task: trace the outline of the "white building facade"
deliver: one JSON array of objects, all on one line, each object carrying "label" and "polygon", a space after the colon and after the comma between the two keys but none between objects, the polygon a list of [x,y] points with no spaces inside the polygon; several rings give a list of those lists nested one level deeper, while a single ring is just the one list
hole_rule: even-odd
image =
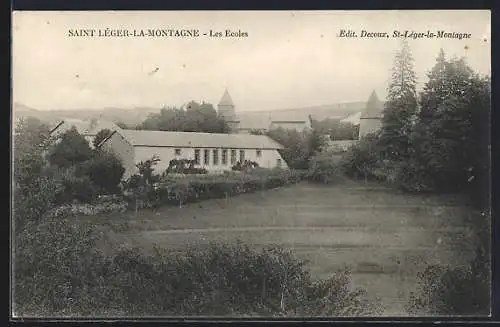
[{"label": "white building facade", "polygon": [[286,163],[281,156],[278,150],[284,147],[266,136],[259,135],[226,134],[179,132],[122,130],[113,134],[101,143],[100,147],[116,154],[122,161],[125,168],[124,178],[126,179],[137,172],[136,164],[143,162],[157,156],[160,160],[155,167],[155,173],[160,174],[164,173],[169,166],[171,160],[179,159],[195,160],[195,168],[204,168],[210,173],[219,173],[225,171],[230,171],[235,164],[247,160],[255,162],[262,168],[273,168],[277,167],[288,168]]}]

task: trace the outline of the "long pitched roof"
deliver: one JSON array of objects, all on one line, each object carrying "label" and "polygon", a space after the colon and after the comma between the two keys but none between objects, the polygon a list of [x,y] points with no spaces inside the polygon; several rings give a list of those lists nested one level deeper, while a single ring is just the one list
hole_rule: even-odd
[{"label": "long pitched roof", "polygon": [[238,119],[240,123],[239,127],[245,129],[268,129],[272,122],[283,121],[305,122],[308,126],[311,117],[316,120],[322,120],[328,118],[342,118],[354,113],[363,111],[366,106],[366,101],[349,101],[347,102],[339,102],[334,104],[299,108],[284,109],[261,111],[253,111],[241,112],[237,114]]},{"label": "long pitched roof", "polygon": [[177,147],[214,148],[256,149],[282,149],[283,146],[269,137],[264,135],[230,134],[207,133],[187,132],[164,131],[129,130],[123,129],[118,132],[134,146],[157,147]]}]

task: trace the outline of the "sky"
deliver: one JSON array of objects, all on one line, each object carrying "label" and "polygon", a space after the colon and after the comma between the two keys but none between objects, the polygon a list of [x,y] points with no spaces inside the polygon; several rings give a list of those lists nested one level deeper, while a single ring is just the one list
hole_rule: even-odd
[{"label": "sky", "polygon": [[[250,11],[233,12],[223,11],[136,12],[14,12],[12,24],[12,75],[13,101],[41,110],[60,109],[87,109],[180,106],[191,100],[209,102],[217,105],[226,87],[232,97],[237,109],[243,111],[291,108],[329,104],[344,101],[364,101],[374,89],[381,99],[385,98],[394,55],[402,43],[398,38],[339,38],[340,29],[353,30],[359,35],[363,29],[372,32],[414,31],[421,32],[442,30],[471,34],[471,39],[428,39],[408,40],[415,60],[414,66],[420,88],[426,80],[426,73],[433,65],[441,47],[448,57],[465,57],[472,68],[480,74],[489,74],[491,70],[490,11],[389,11],[311,11],[301,12],[279,11],[268,12]],[[198,38],[138,37],[69,37],[69,29],[108,29],[198,29],[202,33],[230,30],[246,32],[249,36],[237,38],[212,38],[202,35]]]}]

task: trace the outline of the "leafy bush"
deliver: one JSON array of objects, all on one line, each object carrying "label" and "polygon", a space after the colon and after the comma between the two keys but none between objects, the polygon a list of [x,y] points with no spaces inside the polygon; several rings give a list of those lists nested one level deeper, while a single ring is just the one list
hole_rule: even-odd
[{"label": "leafy bush", "polygon": [[258,163],[253,161],[247,160],[246,160],[243,162],[238,161],[232,168],[232,171],[245,171],[250,169],[254,169],[259,167]]},{"label": "leafy bush", "polygon": [[490,295],[491,283],[489,279],[471,266],[466,266],[454,267],[434,265],[426,268],[425,271],[418,274],[419,282],[419,289],[417,293],[412,295],[410,302],[407,309],[412,314],[447,315],[488,315],[490,312]]},{"label": "leafy bush", "polygon": [[86,203],[82,204],[66,204],[53,208],[47,212],[45,216],[48,218],[58,218],[74,216],[91,216],[104,213],[121,212],[125,212],[128,206],[128,203],[124,201],[120,202],[114,202],[109,201],[96,204],[90,204]]},{"label": "leafy bush", "polygon": [[[362,138],[358,143],[353,145],[343,156],[340,163],[343,171],[349,176],[356,178],[363,178],[366,180],[376,178],[375,172],[379,166],[379,146],[378,142],[379,138],[378,134],[369,134]],[[378,175],[378,179],[382,178]]]},{"label": "leafy bush", "polygon": [[30,188],[25,188],[23,193],[21,190],[16,189],[14,195],[14,207],[13,214],[16,226],[16,231],[21,228],[25,223],[39,221],[45,212],[51,208],[57,201],[56,194],[60,194],[63,189],[63,187],[58,181],[53,178],[45,176],[41,176],[34,179],[30,184]]},{"label": "leafy bush", "polygon": [[243,193],[249,193],[296,183],[306,177],[305,171],[277,169],[260,169],[244,172],[233,172],[220,175],[205,175],[189,176],[178,179],[164,179],[153,187],[143,191],[143,204],[148,207],[152,207],[166,204],[182,206],[184,204],[208,199],[221,198],[225,198]]},{"label": "leafy bush", "polygon": [[16,239],[16,245],[14,257],[14,311],[16,315],[25,316],[49,316],[55,314],[65,316],[71,316],[77,314],[92,314],[101,301],[102,275],[103,258],[95,248],[95,238],[91,229],[84,227],[69,224],[63,220],[49,220],[25,228]]},{"label": "leafy bush", "polygon": [[109,194],[118,193],[120,190],[119,185],[125,171],[121,160],[114,155],[109,153],[98,151],[93,158],[80,165],[79,170],[82,175],[88,176],[91,182],[98,187],[101,193]]},{"label": "leafy bush", "polygon": [[335,181],[341,178],[342,173],[341,168],[338,163],[339,159],[338,159],[337,155],[331,152],[323,152],[313,156],[310,160],[309,165],[308,176],[309,180],[316,182],[326,183],[330,183]]},{"label": "leafy bush", "polygon": [[492,287],[491,264],[491,216],[483,212],[472,216],[472,224],[475,248],[475,256],[467,265],[455,267],[440,265],[429,266],[422,272],[418,274],[419,283],[417,291],[413,293],[407,306],[407,311],[411,314],[450,315],[489,315],[491,307],[491,291]]},{"label": "leafy bush", "polygon": [[59,220],[48,222],[33,228],[21,238],[16,252],[15,281],[15,311],[17,315],[48,316],[102,316],[107,314],[149,316],[181,315],[186,316],[208,315],[281,316],[291,317],[306,316],[356,316],[373,314],[376,308],[364,302],[362,290],[352,290],[349,273],[345,271],[336,273],[326,280],[316,280],[311,277],[305,262],[297,258],[291,251],[276,247],[271,247],[260,250],[253,249],[239,242],[235,244],[213,243],[208,246],[193,246],[179,252],[157,249],[152,255],[146,255],[136,248],[124,248],[108,258],[94,248],[96,239],[89,229]]},{"label": "leafy bush", "polygon": [[174,159],[169,162],[169,166],[166,171],[164,175],[168,175],[169,173],[182,174],[206,174],[208,173],[207,169],[195,167],[195,160],[185,159]]},{"label": "leafy bush", "polygon": [[98,188],[92,182],[88,176],[77,176],[74,168],[69,169],[59,170],[59,176],[56,175],[62,186],[58,193],[56,195],[56,203],[59,204],[71,203],[75,200],[85,203],[90,203],[98,197],[99,192]]}]

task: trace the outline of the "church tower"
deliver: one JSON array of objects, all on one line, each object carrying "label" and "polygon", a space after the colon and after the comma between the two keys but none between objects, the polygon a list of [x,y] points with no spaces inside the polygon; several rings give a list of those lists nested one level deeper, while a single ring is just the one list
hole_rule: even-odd
[{"label": "church tower", "polygon": [[383,102],[379,100],[379,99],[375,91],[373,91],[370,96],[367,102],[365,110],[362,113],[360,118],[359,135],[359,139],[369,134],[377,131],[381,128],[382,124],[383,108]]},{"label": "church tower", "polygon": [[227,87],[222,97],[217,106],[219,115],[221,115],[227,123],[233,132],[236,132],[239,125],[235,111],[235,107],[232,99],[228,92]]}]

